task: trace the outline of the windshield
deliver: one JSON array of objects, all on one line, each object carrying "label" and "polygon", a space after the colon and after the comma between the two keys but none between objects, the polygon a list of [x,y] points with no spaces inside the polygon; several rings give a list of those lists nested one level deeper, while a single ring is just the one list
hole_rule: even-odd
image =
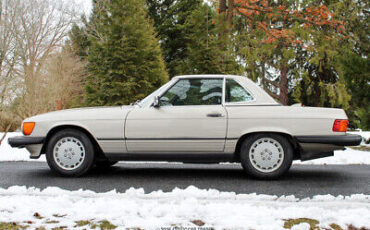
[{"label": "windshield", "polygon": [[169,85],[172,80],[170,80],[170,81],[163,85],[159,88],[146,97],[137,104],[141,107],[149,106],[147,105],[151,103],[152,103],[154,99],[154,97],[160,93],[163,89],[167,87],[167,85]]}]

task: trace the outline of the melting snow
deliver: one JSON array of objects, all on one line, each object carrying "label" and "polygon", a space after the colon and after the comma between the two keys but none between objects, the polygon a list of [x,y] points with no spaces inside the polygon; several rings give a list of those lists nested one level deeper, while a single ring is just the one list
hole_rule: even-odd
[{"label": "melting snow", "polygon": [[[102,193],[81,190],[75,191],[69,191],[54,187],[50,187],[43,190],[18,186],[14,186],[7,189],[0,189],[0,221],[14,222],[32,221],[32,227],[44,225],[47,221],[58,220],[62,225],[70,228],[75,225],[75,221],[84,220],[108,220],[120,229],[139,227],[149,229],[160,229],[160,227],[180,226],[197,227],[191,221],[200,220],[206,224],[202,227],[214,227],[218,229],[283,229],[284,219],[297,218],[309,218],[318,220],[321,227],[326,227],[333,222],[343,227],[350,225],[368,227],[370,226],[370,195],[361,194],[348,196],[316,196],[312,198],[298,199],[293,196],[284,196],[280,197],[268,195],[244,194],[236,194],[232,192],[222,192],[213,189],[205,190],[191,186],[186,189],[175,189],[171,192],[158,191],[146,194],[143,189],[130,188],[124,194],[113,191]],[[293,229],[308,229],[306,224],[295,225]],[[36,211],[43,219],[37,219],[33,216]]]}]

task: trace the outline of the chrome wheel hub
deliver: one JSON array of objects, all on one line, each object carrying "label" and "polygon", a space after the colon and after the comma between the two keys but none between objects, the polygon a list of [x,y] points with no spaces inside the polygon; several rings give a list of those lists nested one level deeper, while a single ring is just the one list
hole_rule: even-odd
[{"label": "chrome wheel hub", "polygon": [[267,173],[272,172],[278,169],[282,165],[284,158],[284,150],[279,142],[271,138],[260,138],[253,143],[250,149],[249,153],[249,157],[250,161],[255,169],[259,171]]},{"label": "chrome wheel hub", "polygon": [[81,141],[76,138],[72,137],[65,137],[61,139],[55,144],[53,151],[53,156],[56,163],[59,167],[65,170],[73,170],[79,167],[83,162],[85,158],[85,149]]}]

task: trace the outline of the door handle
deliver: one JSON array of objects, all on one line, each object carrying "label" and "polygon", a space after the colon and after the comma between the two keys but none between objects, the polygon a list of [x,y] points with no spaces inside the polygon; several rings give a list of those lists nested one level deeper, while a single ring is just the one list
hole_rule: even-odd
[{"label": "door handle", "polygon": [[206,117],[223,117],[224,115],[220,113],[211,113],[206,115],[208,116]]}]

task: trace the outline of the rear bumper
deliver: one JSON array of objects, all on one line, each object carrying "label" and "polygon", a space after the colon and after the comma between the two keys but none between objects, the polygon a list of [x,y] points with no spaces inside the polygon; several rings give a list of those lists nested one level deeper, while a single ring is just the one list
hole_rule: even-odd
[{"label": "rear bumper", "polygon": [[343,150],[345,146],[355,146],[360,144],[362,140],[362,136],[356,135],[347,134],[345,135],[341,135],[333,136],[335,135],[325,136],[297,136],[295,137],[299,145],[300,157],[302,161],[309,160],[326,157],[334,155],[334,150]]},{"label": "rear bumper", "polygon": [[45,139],[44,137],[36,137],[20,136],[16,136],[18,137],[13,137],[8,139],[8,142],[11,147],[19,148],[23,148],[27,146],[28,145],[32,145],[43,144]]},{"label": "rear bumper", "polygon": [[300,143],[309,143],[322,144],[326,144],[340,146],[355,146],[360,144],[363,138],[359,135],[347,134],[345,135],[336,135],[316,136],[295,136],[296,140]]}]

